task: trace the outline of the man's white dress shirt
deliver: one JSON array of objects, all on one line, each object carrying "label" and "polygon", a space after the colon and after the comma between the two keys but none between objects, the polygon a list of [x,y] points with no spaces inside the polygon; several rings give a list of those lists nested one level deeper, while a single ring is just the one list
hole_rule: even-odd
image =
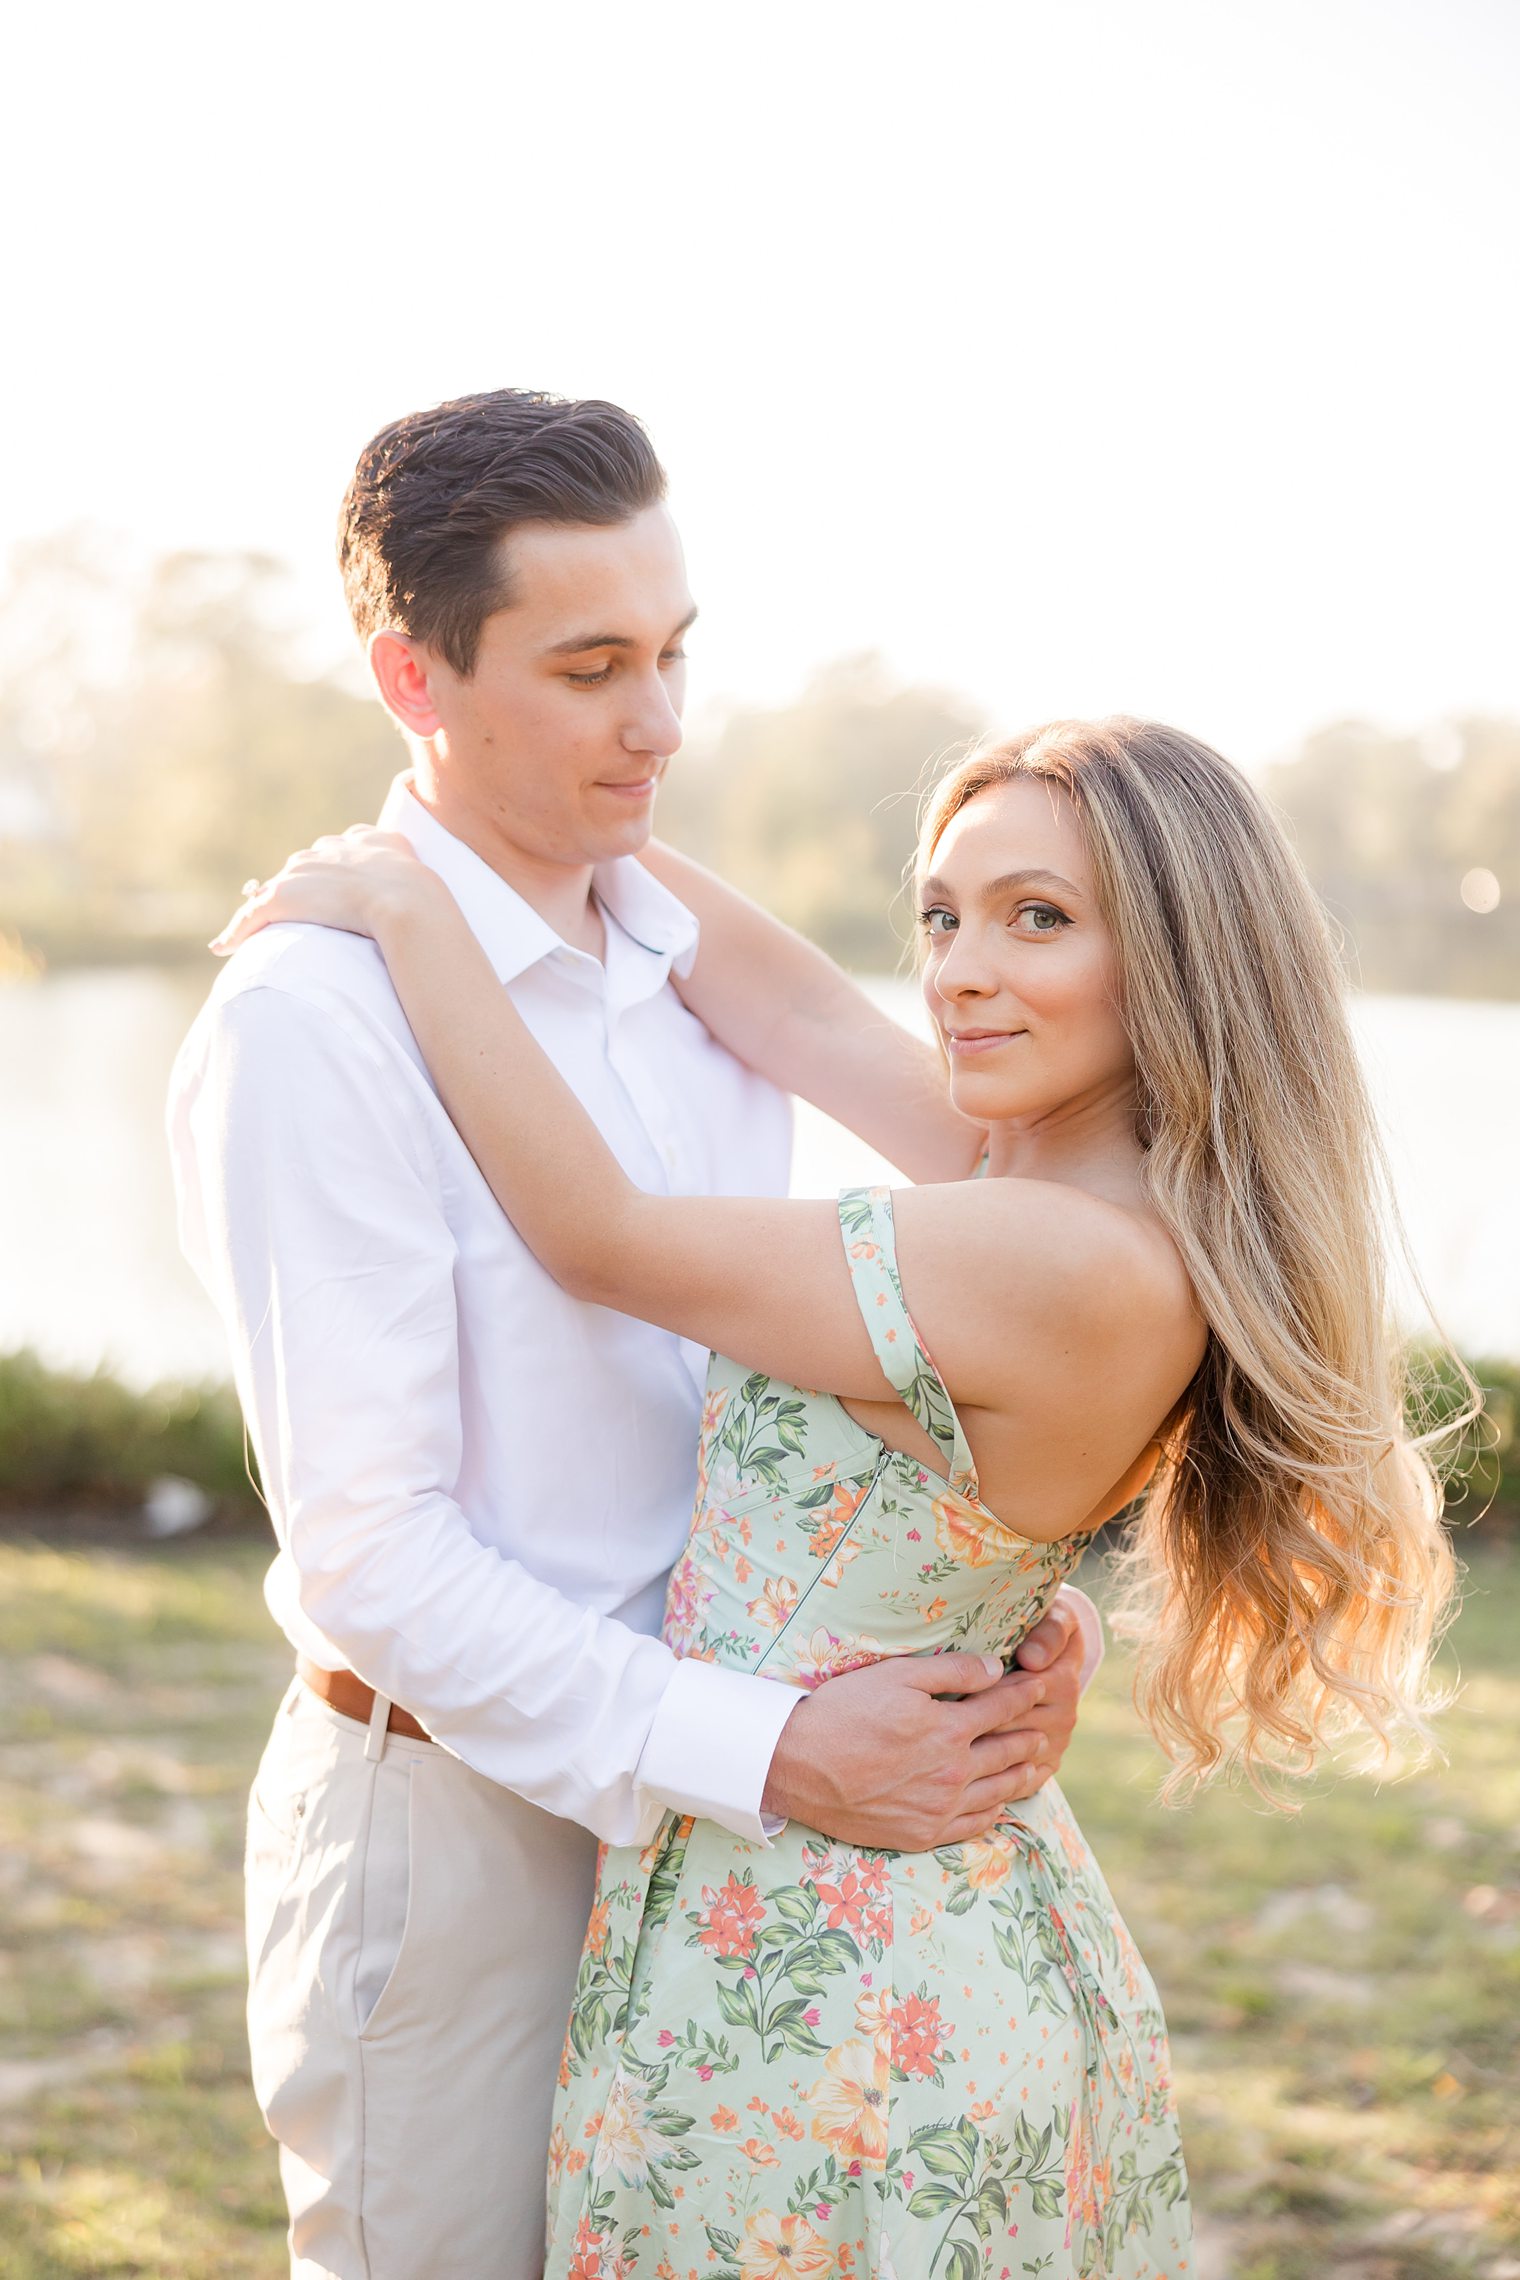
[{"label": "man's white dress shirt", "polygon": [[[182,1245],[232,1332],[235,1372],[279,1543],[265,1593],[293,1648],[326,1668],[346,1667],[418,1716],[438,1742],[492,1780],[616,1843],[647,1841],[667,1807],[715,1819],[741,1837],[764,1840],[759,1801],[777,1737],[799,1695],[789,1685],[676,1657],[658,1638],[666,1574],[689,1531],[706,1353],[660,1329],[566,1297],[516,1236],[440,1104],[374,943],[336,930],[283,924],[258,934],[223,971],[176,1061],[169,1112]],[[790,1110],[783,1096],[720,1048],[666,984],[695,951],[696,921],[633,860],[611,863],[594,874],[607,935],[604,962],[569,946],[482,861],[424,810],[399,778],[381,815],[448,884],[519,1011],[587,1108],[631,1178],[652,1192],[784,1194],[789,1176]]]}]

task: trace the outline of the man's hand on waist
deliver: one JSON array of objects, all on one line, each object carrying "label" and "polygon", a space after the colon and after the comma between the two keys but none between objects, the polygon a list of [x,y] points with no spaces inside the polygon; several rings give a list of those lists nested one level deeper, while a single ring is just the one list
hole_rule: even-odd
[{"label": "man's hand on waist", "polygon": [[1079,1626],[1068,1608],[1057,1607],[1023,1645],[1046,1658],[1043,1669],[1006,1672],[993,1658],[966,1652],[895,1657],[829,1681],[808,1695],[790,1716],[777,1743],[763,1799],[765,1811],[795,1819],[841,1841],[874,1848],[921,1852],[986,1834],[1007,1805],[1030,1798],[1057,1770],[1074,1730],[1083,1656]]}]

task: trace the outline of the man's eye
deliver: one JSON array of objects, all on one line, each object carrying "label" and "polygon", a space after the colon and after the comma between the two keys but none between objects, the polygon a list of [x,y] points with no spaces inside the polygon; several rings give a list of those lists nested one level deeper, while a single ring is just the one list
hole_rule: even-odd
[{"label": "man's eye", "polygon": [[959,922],[955,915],[942,906],[935,906],[920,912],[920,923],[932,938],[942,938],[957,927]]},{"label": "man's eye", "polygon": [[567,673],[565,677],[570,684],[586,687],[597,685],[604,682],[610,677],[612,669],[609,665],[597,671],[582,673]]}]

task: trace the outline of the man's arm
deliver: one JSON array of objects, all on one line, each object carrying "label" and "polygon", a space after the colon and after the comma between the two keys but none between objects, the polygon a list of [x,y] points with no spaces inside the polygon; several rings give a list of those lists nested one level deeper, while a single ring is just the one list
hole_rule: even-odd
[{"label": "man's arm", "polygon": [[[453,1491],[461,1456],[453,1245],[414,1068],[341,1000],[323,1008],[278,987],[254,986],[221,1006],[202,1077],[173,1103],[186,1245],[223,1315],[277,1533],[295,1578],[296,1608],[281,1613],[315,1660],[343,1664],[419,1717],[437,1741],[493,1780],[618,1844],[645,1840],[666,1808],[708,1816],[750,1841],[764,1841],[762,1808],[795,1813],[818,1792],[823,1767],[841,1786],[830,1835],[883,1845],[941,1841],[974,1810],[983,1825],[1036,1782],[1042,1736],[1010,1730],[1046,1688],[1041,1677],[994,1677],[976,1655],[934,1658],[932,1686],[967,1700],[940,1700],[915,1657],[836,1680],[807,1697],[808,1727],[783,1768],[772,1764],[777,1742],[805,1698],[779,1682],[674,1657],[664,1644],[573,1602],[474,1536]],[[883,1791],[868,1834],[853,1801]]]},{"label": "man's arm", "polygon": [[690,1794],[678,1802],[760,1838],[759,1798],[776,1737],[795,1703],[785,1689],[703,1664],[680,1665],[663,1644],[574,1602],[474,1535],[454,1493],[462,1452],[453,1243],[414,1069],[340,1000],[326,1007],[268,985],[234,995],[220,1010],[200,1082],[175,1104],[185,1241],[223,1316],[276,1530],[295,1580],[295,1608],[278,1610],[315,1660],[342,1664],[420,1717],[435,1740],[497,1782],[614,1842],[642,1841],[671,1799],[650,1795],[639,1777],[640,1756],[652,1740],[684,1768]]}]

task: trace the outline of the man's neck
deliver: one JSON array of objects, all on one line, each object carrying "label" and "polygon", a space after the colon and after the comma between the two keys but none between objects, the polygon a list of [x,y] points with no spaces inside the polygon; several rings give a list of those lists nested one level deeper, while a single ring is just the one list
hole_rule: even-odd
[{"label": "man's neck", "polygon": [[415,775],[411,779],[411,793],[445,830],[466,845],[530,906],[568,945],[601,959],[605,950],[605,926],[592,887],[592,866],[554,862],[523,849],[486,818],[473,813]]}]

